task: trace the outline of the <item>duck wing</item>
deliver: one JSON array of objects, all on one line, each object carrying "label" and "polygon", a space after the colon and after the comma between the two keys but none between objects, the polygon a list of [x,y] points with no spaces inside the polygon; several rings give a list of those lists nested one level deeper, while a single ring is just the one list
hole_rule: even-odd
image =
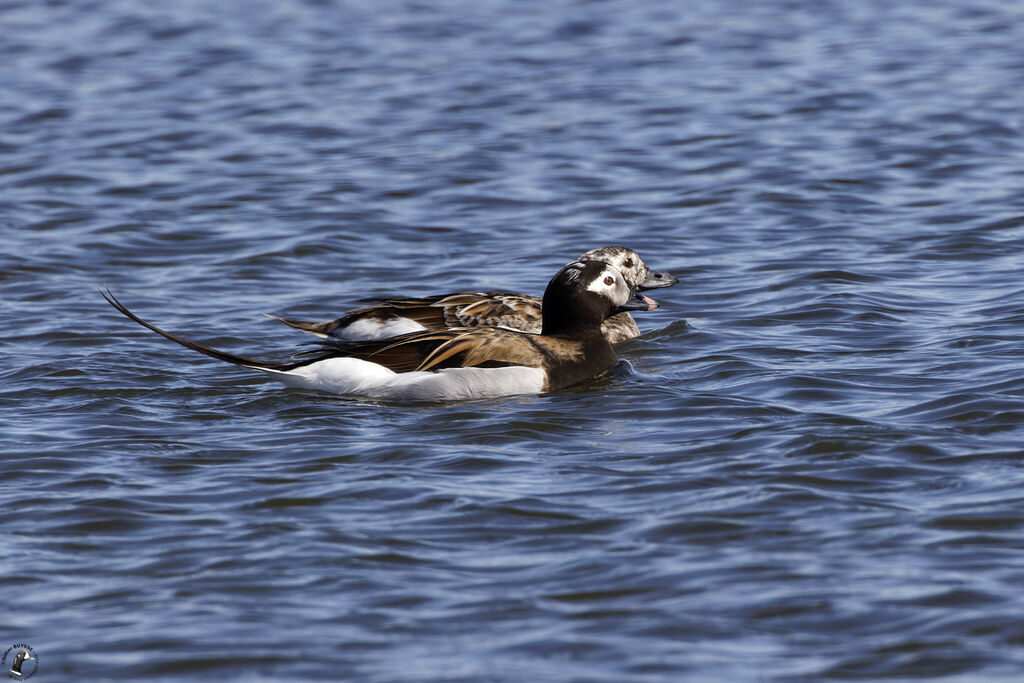
[{"label": "duck wing", "polygon": [[334,320],[322,322],[299,321],[271,315],[268,316],[292,327],[322,337],[335,337],[349,339],[383,338],[396,336],[395,330],[403,330],[402,324],[435,330],[457,327],[502,327],[531,332],[539,332],[541,327],[541,301],[535,297],[505,292],[466,292],[418,298],[397,298],[353,310]]},{"label": "duck wing", "polygon": [[390,339],[355,342],[328,340],[330,349],[311,352],[313,362],[333,357],[351,357],[379,364],[396,372],[429,371],[462,367],[500,367],[511,366],[542,367],[545,359],[545,350],[531,339],[531,335],[498,328],[450,328],[408,334]]},{"label": "duck wing", "polygon": [[541,325],[541,302],[539,298],[518,294],[499,292],[492,292],[483,294],[461,294],[449,295],[440,300],[435,305],[444,307],[447,321],[457,321],[457,326],[468,327],[502,327],[529,332],[539,332]]}]

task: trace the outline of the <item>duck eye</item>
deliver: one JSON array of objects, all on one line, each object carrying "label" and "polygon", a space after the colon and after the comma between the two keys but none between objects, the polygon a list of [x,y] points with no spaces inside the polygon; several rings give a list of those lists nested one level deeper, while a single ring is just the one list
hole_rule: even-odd
[{"label": "duck eye", "polygon": [[627,258],[624,262],[624,266],[628,268],[631,268],[634,264],[632,258]]},{"label": "duck eye", "polygon": [[607,276],[604,280],[604,284],[610,286],[614,283],[614,279],[610,276]]}]

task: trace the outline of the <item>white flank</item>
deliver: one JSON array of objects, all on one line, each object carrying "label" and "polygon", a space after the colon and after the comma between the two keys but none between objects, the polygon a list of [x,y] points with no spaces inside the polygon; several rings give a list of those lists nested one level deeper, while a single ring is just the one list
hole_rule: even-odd
[{"label": "white flank", "polygon": [[288,386],[375,398],[407,400],[463,400],[539,393],[544,390],[545,378],[543,369],[518,366],[497,368],[453,368],[432,372],[423,371],[396,373],[378,364],[354,358],[331,358],[286,372],[266,371]]},{"label": "white flank", "polygon": [[332,336],[351,341],[362,341],[384,339],[393,337],[412,332],[423,331],[427,327],[407,318],[397,317],[384,321],[365,319],[359,319],[348,325],[332,332]]}]

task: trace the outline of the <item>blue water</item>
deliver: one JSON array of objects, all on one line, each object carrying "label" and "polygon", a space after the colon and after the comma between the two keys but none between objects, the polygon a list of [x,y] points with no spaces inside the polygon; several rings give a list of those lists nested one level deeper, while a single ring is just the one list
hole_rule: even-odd
[{"label": "blue water", "polygon": [[[1024,7],[994,0],[882,2],[459,2],[32,2],[0,3],[0,308],[4,322],[0,392],[1,649],[26,642],[38,653],[36,680],[672,681],[1019,680],[1024,676],[1024,51]],[[259,313],[325,320],[373,297],[498,288],[539,294],[555,270],[590,247],[626,244],[682,283],[653,293],[663,307],[637,316],[644,335],[617,348],[625,364],[613,376],[558,394],[441,405],[376,402],[294,390],[171,344],[117,315],[95,291],[103,285],[157,325],[230,351],[283,360],[306,340]]]}]

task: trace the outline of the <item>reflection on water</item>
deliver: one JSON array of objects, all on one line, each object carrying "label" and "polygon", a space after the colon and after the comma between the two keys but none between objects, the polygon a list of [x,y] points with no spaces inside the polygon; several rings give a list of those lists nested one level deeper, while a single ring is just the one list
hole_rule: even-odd
[{"label": "reflection on water", "polygon": [[[408,680],[871,680],[902,677],[1016,680],[1024,663],[1020,591],[1021,461],[1024,202],[1019,191],[1024,12],[996,2],[793,4],[610,2],[537,7],[499,1],[351,6],[296,1],[234,5],[9,3],[0,8],[0,95],[0,283],[4,314],[2,521],[11,642],[28,642],[41,654],[39,676],[99,680],[105,677]],[[116,316],[95,291],[107,284],[161,325],[224,349],[283,359],[306,340],[259,313],[323,320],[374,296],[501,288],[538,294],[558,267],[584,250],[621,243],[682,278],[639,323],[645,335],[618,348],[625,363],[608,377],[565,393],[448,405],[399,405],[298,392],[179,349]]]}]

